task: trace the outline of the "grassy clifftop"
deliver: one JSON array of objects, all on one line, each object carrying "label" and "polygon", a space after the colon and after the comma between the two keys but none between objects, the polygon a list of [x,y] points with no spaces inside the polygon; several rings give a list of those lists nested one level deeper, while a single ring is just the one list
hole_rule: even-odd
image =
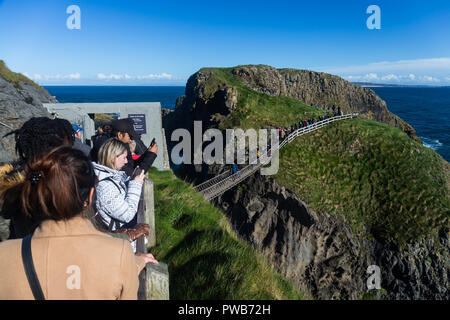
[{"label": "grassy clifftop", "polygon": [[[300,138],[280,151],[281,167],[276,178],[295,192],[315,209],[328,211],[343,215],[350,220],[356,231],[360,232],[366,228],[369,234],[401,244],[436,232],[440,228],[448,228],[450,209],[450,181],[449,164],[432,150],[409,138],[407,134],[396,127],[372,120],[360,118],[338,122]],[[237,71],[245,68],[235,68],[203,68],[195,75],[194,90],[204,100],[212,99],[220,88],[233,88],[232,92],[236,101],[230,113],[218,126],[223,129],[232,127],[251,128],[265,128],[269,125],[282,126],[290,125],[301,120],[324,114],[324,110],[314,108],[299,100],[281,95],[276,96],[258,92],[246,86]],[[262,76],[258,81],[266,81]],[[234,99],[231,94],[228,99]],[[264,86],[259,84],[260,90]]]},{"label": "grassy clifftop", "polygon": [[280,153],[280,169],[276,178],[300,195],[316,210],[325,210],[345,216],[359,232],[363,232],[366,225],[370,234],[402,244],[410,240],[415,240],[447,226],[450,212],[450,175],[448,163],[432,150],[411,139],[399,129],[374,121],[358,118],[334,123],[313,133],[299,137],[292,143],[283,148]]},{"label": "grassy clifftop", "polygon": [[170,293],[171,299],[302,299],[306,297],[294,289],[288,282],[269,266],[262,256],[235,235],[223,214],[193,189],[191,185],[175,177],[171,171],[158,171],[152,167],[149,175],[154,181],[157,245],[150,250],[158,259],[168,264],[170,273]]}]

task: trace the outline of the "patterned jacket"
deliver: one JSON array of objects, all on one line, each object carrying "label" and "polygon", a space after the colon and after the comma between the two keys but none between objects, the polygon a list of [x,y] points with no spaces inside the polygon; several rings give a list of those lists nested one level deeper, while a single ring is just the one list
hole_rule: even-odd
[{"label": "patterned jacket", "polygon": [[99,180],[96,190],[96,199],[95,203],[98,214],[104,224],[111,230],[119,229],[122,225],[131,221],[136,215],[141,194],[142,186],[139,182],[129,179],[125,172],[116,170],[94,163],[93,164],[95,173]]}]

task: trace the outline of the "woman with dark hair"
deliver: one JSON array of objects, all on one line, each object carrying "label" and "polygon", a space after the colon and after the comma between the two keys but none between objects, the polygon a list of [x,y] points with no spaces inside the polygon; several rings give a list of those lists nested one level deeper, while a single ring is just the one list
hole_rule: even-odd
[{"label": "woman with dark hair", "polygon": [[14,134],[16,143],[16,151],[22,164],[28,161],[40,156],[44,153],[47,153],[56,147],[63,146],[73,146],[74,141],[73,128],[70,122],[64,119],[51,119],[44,117],[40,117],[36,118],[32,118],[26,122],[24,124],[21,128],[7,134],[6,136]]},{"label": "woman with dark hair", "polygon": [[[13,135],[16,143],[15,147],[18,159],[14,164],[6,164],[0,167],[0,197],[5,190],[23,181],[23,169],[26,163],[42,156],[48,153],[56,147],[63,146],[72,146],[74,141],[73,129],[69,121],[62,119],[52,119],[44,117],[32,118],[24,123],[22,127],[7,134],[6,136]],[[9,204],[4,204],[0,201],[1,212],[0,215],[6,219],[10,219],[9,232],[9,239],[21,238],[30,233],[35,229],[38,223],[30,217],[23,214],[20,203],[14,203],[10,201]]]},{"label": "woman with dark hair", "polygon": [[49,153],[26,164],[24,170],[25,178],[23,182],[7,190],[3,195],[4,202],[18,196],[24,213],[40,223],[32,235],[22,240],[10,240],[0,243],[0,299],[30,299],[34,298],[57,299],[137,299],[138,275],[147,262],[156,262],[151,254],[136,257],[128,241],[114,238],[97,230],[85,216],[91,204],[96,180],[91,162],[81,151],[66,147],[59,147]]}]

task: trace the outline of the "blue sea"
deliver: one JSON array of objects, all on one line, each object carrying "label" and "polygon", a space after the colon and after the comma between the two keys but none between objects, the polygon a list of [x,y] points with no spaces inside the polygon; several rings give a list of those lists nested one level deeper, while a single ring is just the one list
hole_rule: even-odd
[{"label": "blue sea", "polygon": [[[415,128],[417,134],[425,146],[432,148],[446,160],[450,162],[450,87],[371,87],[387,104],[389,110],[400,117]],[[45,88],[60,102],[160,102],[163,108],[174,109],[177,98],[185,93],[185,86],[46,86]]]},{"label": "blue sea", "polygon": [[56,99],[60,102],[79,102],[81,103],[88,102],[160,102],[163,108],[174,109],[178,97],[185,94],[185,86],[45,86],[51,95],[56,96]]},{"label": "blue sea", "polygon": [[389,110],[414,127],[417,135],[422,141],[424,145],[433,149],[445,159],[450,162],[450,87],[371,87],[371,89],[385,101]]}]

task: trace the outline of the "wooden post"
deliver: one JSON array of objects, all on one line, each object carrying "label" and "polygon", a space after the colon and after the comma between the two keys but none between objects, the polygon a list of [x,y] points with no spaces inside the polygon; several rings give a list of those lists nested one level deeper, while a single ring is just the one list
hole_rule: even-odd
[{"label": "wooden post", "polygon": [[144,217],[147,221],[145,223],[149,224],[149,234],[147,238],[148,242],[146,247],[152,247],[156,245],[156,237],[155,222],[154,199],[154,187],[153,180],[149,179],[145,179],[144,184],[144,194],[145,200],[144,213]]},{"label": "wooden post", "polygon": [[[144,193],[145,189],[145,183],[143,186],[143,191],[142,189],[141,195],[138,206],[137,215],[137,223],[147,223],[144,216],[145,210],[144,212],[145,204],[145,197]],[[142,237],[136,240],[136,253],[147,253],[146,245],[145,243],[145,239]]]},{"label": "wooden post", "polygon": [[146,265],[146,300],[169,300],[169,278],[168,267],[166,263],[159,262],[159,264],[152,264],[150,263]]},{"label": "wooden post", "polygon": [[139,275],[139,279],[138,300],[169,300],[169,280],[168,265],[160,261],[159,264],[148,263]]},{"label": "wooden post", "polygon": [[[157,264],[148,263],[139,276],[138,300],[169,300],[169,276],[167,264],[160,262]],[[151,179],[145,179],[139,204],[137,222],[140,223],[145,223],[149,225],[149,233],[147,246],[145,243],[145,239],[141,237],[137,241],[137,253],[147,253],[147,247],[152,247],[156,245],[156,237],[155,224],[153,182]]]}]

